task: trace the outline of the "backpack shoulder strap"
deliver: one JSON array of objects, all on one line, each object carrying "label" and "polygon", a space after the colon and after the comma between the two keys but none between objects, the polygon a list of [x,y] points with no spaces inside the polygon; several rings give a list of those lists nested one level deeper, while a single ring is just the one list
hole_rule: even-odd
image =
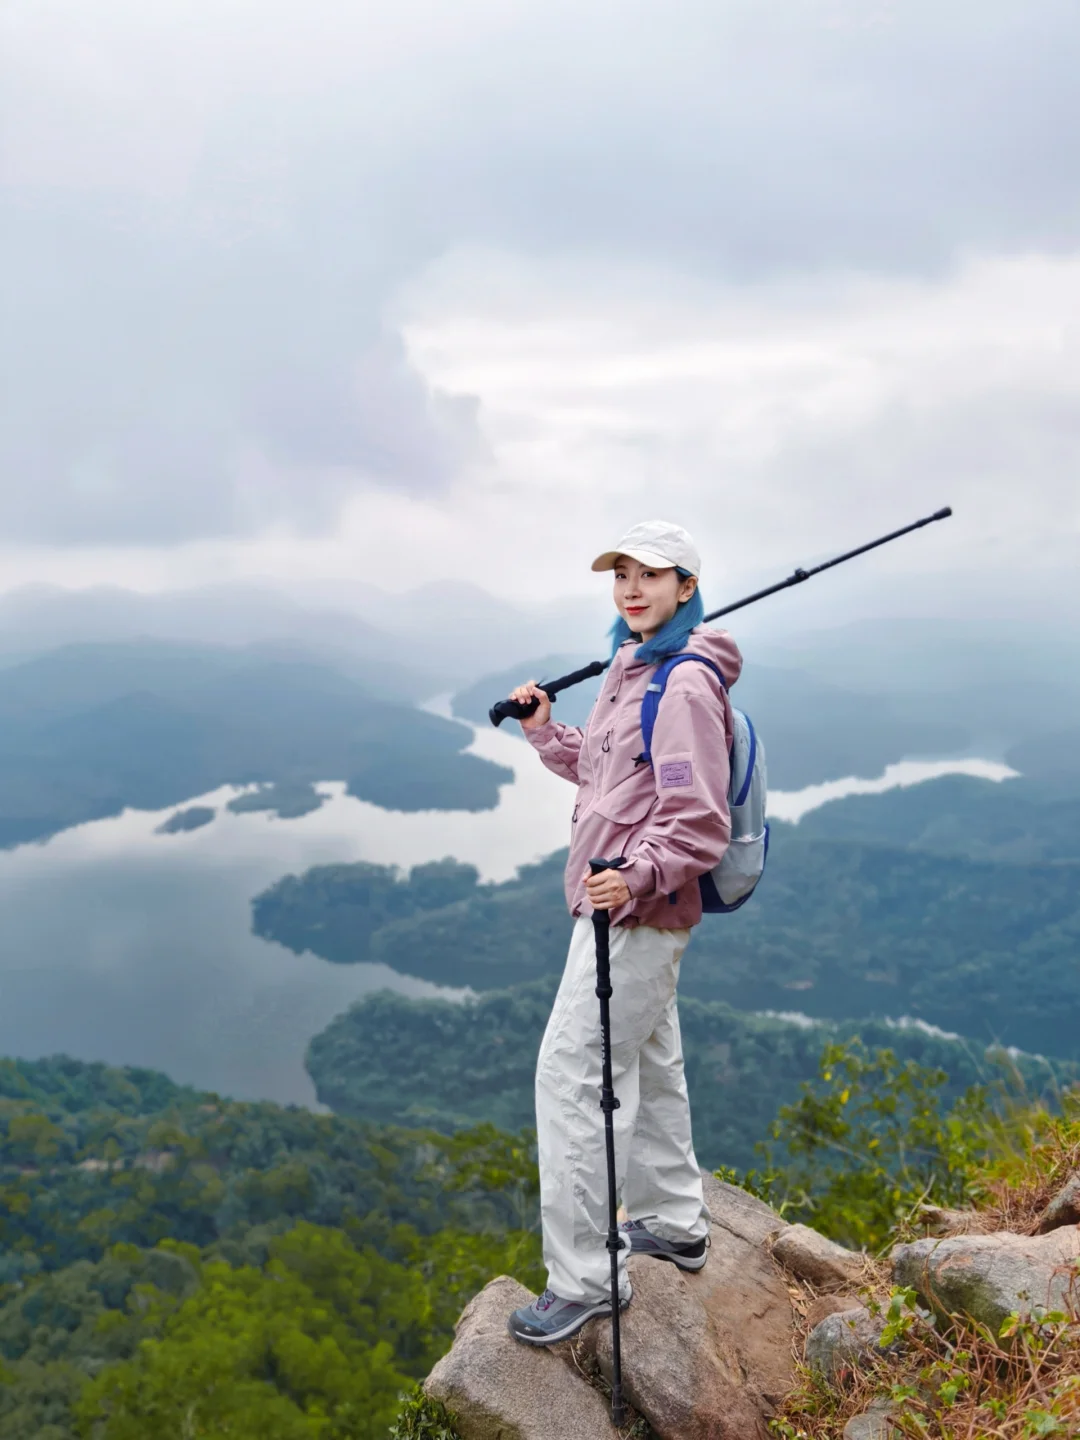
[{"label": "backpack shoulder strap", "polygon": [[660,701],[665,691],[671,673],[678,665],[688,661],[695,661],[706,665],[715,673],[723,689],[727,690],[725,678],[717,665],[707,657],[691,652],[682,652],[664,660],[658,665],[646,690],[641,709],[641,725],[644,747],[641,759],[643,763],[652,764],[652,739]]},{"label": "backpack shoulder strap", "polygon": [[746,772],[739,790],[731,802],[736,806],[741,806],[746,802],[753,781],[758,752],[758,742],[755,729],[749,716],[740,711],[736,713],[741,715],[746,724],[749,740],[749,751],[746,763]]}]

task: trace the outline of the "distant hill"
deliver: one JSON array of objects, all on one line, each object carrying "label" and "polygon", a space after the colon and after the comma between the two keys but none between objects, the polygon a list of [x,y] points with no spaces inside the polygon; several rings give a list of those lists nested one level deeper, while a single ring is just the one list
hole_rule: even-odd
[{"label": "distant hill", "polygon": [[[384,1123],[429,1126],[448,1131],[486,1121],[513,1130],[533,1123],[535,1059],[556,986],[554,977],[483,995],[464,1004],[438,1000],[412,1000],[385,991],[366,996],[310,1042],[306,1063],[320,1099],[338,1113]],[[868,1046],[889,1046],[903,1058],[946,1069],[953,1097],[970,1084],[1000,1076],[1003,1056],[911,1026],[901,1028],[876,1020],[807,1024],[737,1013],[727,1005],[682,998],[680,1016],[698,1157],[704,1165],[749,1167],[778,1107],[795,1100],[801,1083],[815,1077],[823,1043],[859,1035]],[[1055,1065],[1027,1057],[1019,1063],[1024,1085],[1035,1096],[1080,1076],[1080,1065]]]},{"label": "distant hill", "polygon": [[[986,790],[958,789],[958,812],[950,821],[942,800],[932,833],[956,846],[952,853],[925,845],[929,825],[911,814],[913,790],[846,801],[856,839],[843,838],[843,815],[828,834],[776,824],[767,873],[753,901],[731,917],[708,917],[697,930],[683,967],[681,993],[750,1010],[797,1010],[826,1019],[911,1015],[984,1043],[996,1039],[1034,1052],[1080,1059],[1080,866],[1073,810],[1050,803],[1014,809],[1007,830],[999,796],[987,781]],[[334,867],[333,896],[326,889],[324,870],[292,878],[256,901],[257,933],[343,963],[368,959],[440,984],[490,990],[560,972],[570,929],[562,892],[561,852],[503,884],[477,885],[459,868],[457,897],[439,906],[410,897],[405,883],[393,911],[369,900],[372,867]],[[1044,852],[1043,833],[1057,834],[1057,854],[1034,863],[1016,857]],[[990,859],[968,858],[979,846]],[[873,800],[863,824],[858,809]]]},{"label": "distant hill", "polygon": [[1029,738],[1011,747],[1006,757],[1009,764],[1028,775],[1044,782],[1064,781],[1073,794],[1080,794],[1080,723],[1071,728]]},{"label": "distant hill", "polygon": [[977,619],[920,618],[855,620],[826,630],[792,632],[781,640],[776,629],[763,633],[759,627],[766,618],[763,606],[745,614],[757,638],[747,640],[747,654],[771,667],[805,669],[843,689],[887,697],[910,714],[927,713],[971,731],[979,752],[993,758],[1012,745],[1080,726],[1080,631],[1066,606],[1043,615],[1037,622],[993,616]]},{"label": "distant hill", "polygon": [[294,584],[238,581],[148,594],[110,586],[76,589],[30,584],[0,595],[0,668],[68,644],[113,644],[145,639],[176,644],[290,647],[356,675],[377,691],[420,701],[453,688],[521,653],[535,653],[580,630],[602,636],[607,606],[597,597],[595,604],[567,601],[523,608],[510,597],[492,595],[479,586],[455,581],[430,581],[400,593],[389,593],[362,581],[314,580]]},{"label": "distant hill", "polygon": [[965,776],[953,775],[876,795],[853,796],[831,802],[807,814],[798,825],[799,836],[895,845],[978,860],[1029,863],[1080,862],[1080,792],[1062,781],[1034,781],[1028,776],[996,783]]},{"label": "distant hill", "polygon": [[364,862],[313,867],[301,877],[286,876],[253,900],[253,933],[283,945],[299,954],[311,951],[334,963],[351,964],[368,960],[371,937],[383,927],[399,919],[437,910],[476,895],[479,877],[476,867],[449,860],[414,867],[406,877],[395,867]]},{"label": "distant hill", "polygon": [[40,839],[69,826],[119,813],[126,806],[156,811],[227,784],[286,782],[294,786],[327,779],[345,779],[350,793],[389,809],[486,809],[497,804],[499,786],[512,780],[512,771],[462,752],[472,737],[466,726],[378,696],[356,679],[308,658],[274,658],[259,650],[143,642],[69,646],[4,670],[0,695],[0,847]]}]

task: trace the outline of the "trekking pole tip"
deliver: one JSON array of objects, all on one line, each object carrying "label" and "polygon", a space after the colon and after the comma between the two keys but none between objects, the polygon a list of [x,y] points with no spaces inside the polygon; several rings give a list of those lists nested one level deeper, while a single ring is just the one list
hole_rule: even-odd
[{"label": "trekking pole tip", "polygon": [[933,520],[941,520],[952,516],[953,511],[951,506],[945,506],[937,511],[931,518]]}]

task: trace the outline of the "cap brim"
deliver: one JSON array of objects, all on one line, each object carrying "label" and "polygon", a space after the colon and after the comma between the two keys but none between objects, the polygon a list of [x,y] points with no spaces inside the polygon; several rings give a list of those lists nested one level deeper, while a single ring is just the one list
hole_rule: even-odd
[{"label": "cap brim", "polygon": [[614,568],[620,556],[627,556],[650,568],[659,569],[676,568],[671,560],[654,552],[635,548],[626,548],[602,553],[592,564],[591,569],[595,572],[603,572]]}]

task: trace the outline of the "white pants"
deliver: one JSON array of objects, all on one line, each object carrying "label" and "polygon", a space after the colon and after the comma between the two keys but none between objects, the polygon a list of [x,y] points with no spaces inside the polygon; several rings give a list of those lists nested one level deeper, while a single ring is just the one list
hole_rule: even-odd
[{"label": "white pants", "polygon": [[[610,930],[612,1062],[614,1090],[621,1106],[614,1112],[617,1190],[629,1215],[663,1238],[676,1243],[697,1241],[707,1233],[709,1221],[693,1147],[676,997],[679,962],[689,940],[690,931],[618,926]],[[590,918],[576,921],[564,974],[540,1049],[536,1079],[536,1104],[544,1254],[550,1288],[563,1299],[590,1303],[610,1293],[610,1261],[606,1246],[608,1215],[604,1120],[600,1106],[601,1040],[596,982],[594,929]],[[620,1255],[624,1294],[626,1251]]]}]

